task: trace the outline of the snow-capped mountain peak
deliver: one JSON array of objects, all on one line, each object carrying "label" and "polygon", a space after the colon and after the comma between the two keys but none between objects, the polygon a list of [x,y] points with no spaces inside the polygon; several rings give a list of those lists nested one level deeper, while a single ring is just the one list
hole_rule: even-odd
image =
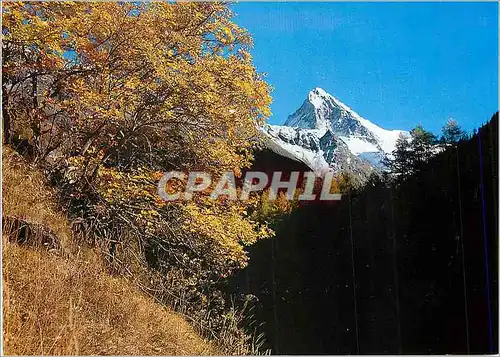
[{"label": "snow-capped mountain peak", "polygon": [[[381,168],[381,162],[384,157],[391,154],[400,135],[409,135],[403,130],[386,130],[362,117],[349,107],[323,89],[316,87],[308,93],[307,97],[299,109],[289,116],[285,122],[284,126],[277,126],[267,125],[263,130],[274,142],[282,147],[293,145],[292,151],[296,153],[302,150],[309,151],[298,156],[318,158],[321,154],[331,168],[342,169],[338,153],[334,154],[335,150],[340,151],[344,148],[349,152],[343,154],[345,164],[353,163],[359,165],[362,161],[373,167]],[[353,160],[351,155],[360,160]],[[320,170],[324,170],[324,162]]]},{"label": "snow-capped mountain peak", "polygon": [[330,97],[334,98],[326,92],[326,91],[319,87],[315,88],[309,92],[308,97],[309,102],[314,105],[317,109],[321,108],[324,104],[325,100],[329,99],[329,97]]}]

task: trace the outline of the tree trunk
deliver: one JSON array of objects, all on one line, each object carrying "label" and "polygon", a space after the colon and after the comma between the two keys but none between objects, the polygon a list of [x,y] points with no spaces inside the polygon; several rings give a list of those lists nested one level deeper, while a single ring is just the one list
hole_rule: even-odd
[{"label": "tree trunk", "polygon": [[8,96],[7,91],[5,85],[3,85],[2,88],[2,120],[3,128],[2,126],[3,132],[3,143],[5,144],[9,144],[10,142],[10,116],[8,110]]}]

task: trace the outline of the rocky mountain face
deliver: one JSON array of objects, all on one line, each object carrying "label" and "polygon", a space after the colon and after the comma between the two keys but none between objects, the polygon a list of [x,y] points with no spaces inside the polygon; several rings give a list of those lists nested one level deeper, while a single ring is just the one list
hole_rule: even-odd
[{"label": "rocky mountain face", "polygon": [[406,132],[401,130],[386,130],[363,118],[339,100],[320,88],[315,88],[310,92],[300,108],[288,117],[283,126],[271,125],[265,125],[262,129],[265,144],[268,148],[281,155],[304,163],[313,170],[320,174],[330,170],[337,172],[349,172],[361,177],[367,177],[374,171],[383,170],[382,160],[394,150],[397,139],[401,135],[410,135]]}]

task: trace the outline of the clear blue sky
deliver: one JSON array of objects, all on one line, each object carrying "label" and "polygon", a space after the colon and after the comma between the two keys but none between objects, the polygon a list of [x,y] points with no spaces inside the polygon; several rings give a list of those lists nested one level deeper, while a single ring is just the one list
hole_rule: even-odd
[{"label": "clear blue sky", "polygon": [[267,80],[273,88],[273,99],[271,123],[280,124],[303,102],[309,90],[317,86],[321,87],[355,110],[362,116],[388,129],[410,129],[419,123],[436,134],[449,117],[454,117],[468,132],[486,122],[498,107],[498,3],[310,3],[234,3],[235,21],[250,32],[254,39],[253,57],[258,71],[267,73]]}]

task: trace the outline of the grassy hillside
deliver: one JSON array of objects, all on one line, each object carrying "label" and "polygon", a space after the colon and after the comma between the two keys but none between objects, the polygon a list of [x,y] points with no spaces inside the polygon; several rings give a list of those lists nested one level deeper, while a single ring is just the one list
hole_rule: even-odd
[{"label": "grassy hillside", "polygon": [[4,354],[40,355],[75,354],[89,355],[102,354],[125,355],[201,355],[218,353],[211,345],[200,338],[184,319],[145,296],[124,279],[110,276],[97,251],[82,247],[73,242],[67,220],[55,208],[53,194],[44,184],[41,174],[28,165],[9,148],[4,148],[2,160],[3,166],[3,223],[4,227],[3,246],[3,274]]}]

